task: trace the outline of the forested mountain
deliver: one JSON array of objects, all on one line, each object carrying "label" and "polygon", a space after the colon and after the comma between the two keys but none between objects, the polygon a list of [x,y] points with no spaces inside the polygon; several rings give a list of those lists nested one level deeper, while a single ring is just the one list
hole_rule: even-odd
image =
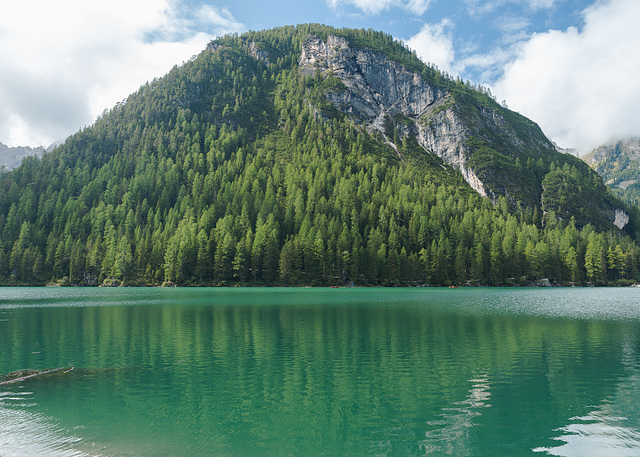
[{"label": "forested mountain", "polygon": [[557,152],[533,122],[497,104],[488,91],[457,80],[421,62],[414,53],[385,33],[307,25],[222,37],[185,65],[146,85],[50,153],[26,159],[19,169],[0,175],[0,284],[173,284],[184,285],[345,284],[383,285],[512,284],[545,277],[557,282],[595,282],[635,280],[639,275],[638,214],[608,192],[601,179],[580,159]]},{"label": "forested mountain", "polygon": [[584,160],[602,177],[606,184],[612,188],[615,194],[628,203],[638,206],[640,206],[640,138],[627,138],[629,139],[615,141],[601,146],[595,149],[589,154],[584,157]]}]

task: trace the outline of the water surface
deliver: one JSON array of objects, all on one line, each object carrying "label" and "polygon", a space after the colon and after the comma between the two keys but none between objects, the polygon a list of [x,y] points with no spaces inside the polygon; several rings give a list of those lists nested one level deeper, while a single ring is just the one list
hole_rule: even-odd
[{"label": "water surface", "polygon": [[483,455],[640,456],[640,289],[100,289],[0,288],[0,374],[22,368],[40,369],[73,365],[76,369],[0,387],[0,456],[7,456],[346,456]]}]

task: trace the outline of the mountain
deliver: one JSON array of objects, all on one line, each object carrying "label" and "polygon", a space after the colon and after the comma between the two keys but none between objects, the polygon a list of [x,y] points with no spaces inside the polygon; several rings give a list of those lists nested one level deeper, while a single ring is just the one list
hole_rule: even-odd
[{"label": "mountain", "polygon": [[1,143],[0,144],[0,169],[11,170],[19,166],[24,157],[36,155],[42,155],[44,152],[44,147],[38,147],[34,148],[28,147],[9,147]]},{"label": "mountain", "polygon": [[621,199],[636,206],[640,206],[640,138],[629,138],[608,143],[597,148],[583,158],[603,179]]},{"label": "mountain", "polygon": [[558,145],[555,142],[553,143],[557,151],[562,153],[569,154],[573,155],[577,157],[580,157],[579,151],[575,148],[563,148]]},{"label": "mountain", "polygon": [[[398,144],[389,138],[395,131],[399,137],[415,140],[419,146],[459,172],[474,190],[496,203],[499,196],[505,196],[512,206],[541,206],[543,211],[553,211],[560,219],[575,217],[579,225],[592,223],[604,229],[611,222],[622,228],[628,215],[623,205],[608,196],[604,187],[573,154],[557,154],[556,146],[546,138],[538,126],[528,119],[497,104],[489,92],[482,88],[474,89],[460,81],[455,81],[424,65],[412,54],[394,51],[391,44],[352,37],[318,34],[309,36],[303,43],[299,65],[300,71],[308,76],[318,74],[326,85],[331,80],[331,89],[324,92],[330,107],[365,125],[368,132],[380,134],[386,144],[398,152]],[[567,181],[586,179],[585,185],[566,185]],[[557,172],[549,174],[552,162]]]},{"label": "mountain", "polygon": [[401,43],[381,32],[301,25],[219,38],[191,61],[148,84],[50,153],[27,159],[16,170],[0,175],[0,284],[62,284],[297,285],[359,284],[372,285],[522,284],[545,277],[554,282],[622,283],[639,277],[638,214],[610,193],[597,174],[578,158],[557,152],[535,123],[497,104],[488,90],[455,79],[422,62]]}]

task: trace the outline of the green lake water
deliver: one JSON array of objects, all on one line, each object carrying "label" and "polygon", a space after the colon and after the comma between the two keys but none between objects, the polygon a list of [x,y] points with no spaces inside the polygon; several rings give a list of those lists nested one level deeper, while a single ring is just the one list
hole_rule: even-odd
[{"label": "green lake water", "polygon": [[619,457],[640,455],[640,289],[295,289],[273,288],[245,289],[94,289],[0,288],[0,374],[23,368],[42,369],[74,365],[73,371],[55,373],[0,387],[0,457],[46,456],[173,457],[222,456],[519,456],[538,455]]}]

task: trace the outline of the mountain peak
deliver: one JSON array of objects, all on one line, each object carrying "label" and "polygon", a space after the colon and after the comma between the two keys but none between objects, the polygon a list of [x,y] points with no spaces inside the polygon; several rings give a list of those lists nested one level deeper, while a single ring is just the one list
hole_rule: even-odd
[{"label": "mountain peak", "polygon": [[24,158],[30,156],[37,156],[42,155],[45,151],[44,147],[40,146],[35,148],[26,146],[10,147],[0,142],[0,168],[4,167],[5,170],[11,170],[18,167]]}]

